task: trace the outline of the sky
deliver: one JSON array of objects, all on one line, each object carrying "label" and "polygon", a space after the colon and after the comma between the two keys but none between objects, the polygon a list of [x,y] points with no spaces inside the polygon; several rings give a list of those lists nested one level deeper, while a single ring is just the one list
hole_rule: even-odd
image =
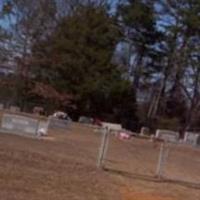
[{"label": "sky", "polygon": [[[117,2],[121,1],[119,0],[109,0],[109,2],[110,2],[112,7],[111,8],[111,13],[115,12],[116,10],[116,6]],[[0,19],[0,26],[1,26],[5,27],[7,24],[6,20],[4,19]],[[5,0],[0,0],[0,11],[1,11],[3,6],[3,2],[7,1]]]},{"label": "sky", "polygon": [[[162,25],[166,25],[167,24],[172,23],[173,19],[171,19],[167,16],[162,16],[161,19],[157,20],[157,28],[161,31],[165,31],[165,30]],[[120,2],[120,0],[108,0],[111,4],[112,5],[110,13],[112,14],[113,13],[116,11],[116,6],[118,2]],[[8,21],[5,20],[7,19],[1,19],[0,17],[0,26],[4,27],[5,29],[8,25]],[[7,1],[5,0],[0,0],[0,12],[2,9],[3,2]],[[155,8],[156,10],[160,10],[162,8],[157,4],[155,4]],[[123,2],[123,3],[127,0],[123,0],[123,1],[121,0],[121,2]]]}]

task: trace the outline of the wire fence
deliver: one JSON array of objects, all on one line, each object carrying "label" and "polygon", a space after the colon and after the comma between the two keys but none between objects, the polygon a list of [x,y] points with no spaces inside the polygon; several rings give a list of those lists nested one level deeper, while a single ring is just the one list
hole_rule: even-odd
[{"label": "wire fence", "polygon": [[194,147],[187,145],[183,144],[179,144],[165,143],[156,141],[156,142],[149,139],[144,139],[133,137],[129,140],[120,140],[119,137],[109,134],[109,146],[108,144],[106,155],[104,154],[102,165],[105,169],[111,172],[123,175],[130,177],[138,177],[144,179],[151,179],[155,181],[168,181],[180,183],[185,184],[189,184],[192,186],[200,188],[200,148]]},{"label": "wire fence", "polygon": [[179,181],[197,184],[200,186],[200,148],[196,148],[191,146],[170,144],[167,148],[168,148],[168,154],[166,159],[165,164],[163,167],[163,172],[162,176],[167,179],[175,181]]}]

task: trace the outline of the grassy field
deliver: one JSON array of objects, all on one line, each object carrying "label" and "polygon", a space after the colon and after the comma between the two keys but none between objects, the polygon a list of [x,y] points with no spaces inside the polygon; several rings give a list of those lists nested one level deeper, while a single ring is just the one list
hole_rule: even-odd
[{"label": "grassy field", "polygon": [[[64,132],[51,131],[49,137],[40,140],[5,134],[0,134],[0,199],[5,200],[62,200],[66,199],[75,200],[200,200],[200,190],[194,186],[181,181],[174,181],[158,182],[154,177],[155,170],[159,149],[159,144],[153,144],[149,141],[134,138],[129,141],[122,141],[116,138],[110,138],[110,143],[108,151],[107,159],[105,163],[105,170],[96,169],[96,163],[98,151],[101,139],[100,133],[95,133],[92,129],[78,125],[73,125],[70,129]],[[198,181],[200,176],[200,171],[196,164],[199,160],[200,151],[187,148],[175,150],[173,155],[169,159],[174,159],[178,155],[176,162],[181,165],[177,168],[174,166],[168,165],[169,175],[185,174],[185,170],[190,170],[192,174],[186,174],[187,179]],[[197,161],[191,164],[186,164],[183,168],[184,156],[192,158]]]}]

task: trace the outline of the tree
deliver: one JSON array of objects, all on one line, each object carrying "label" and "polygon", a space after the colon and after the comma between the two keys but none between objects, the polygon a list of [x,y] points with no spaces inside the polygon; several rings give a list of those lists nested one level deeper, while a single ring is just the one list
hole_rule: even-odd
[{"label": "tree", "polygon": [[28,93],[28,87],[27,87],[30,77],[30,70],[28,62],[31,56],[31,48],[33,43],[37,41],[40,37],[44,37],[44,35],[49,33],[53,27],[55,23],[56,7],[56,2],[53,0],[38,0],[33,2],[26,0],[4,0],[4,11],[6,14],[4,21],[6,24],[7,33],[8,33],[10,37],[4,43],[9,53],[9,61],[14,62],[17,66],[15,77],[15,91],[12,98],[13,104],[23,104],[26,100],[22,98],[24,93]]},{"label": "tree", "polygon": [[[111,101],[111,96],[113,85],[123,85],[126,81],[122,79],[120,71],[117,66],[111,63],[112,57],[116,46],[122,36],[120,28],[116,24],[114,17],[110,16],[109,15],[105,6],[89,4],[89,5],[79,5],[73,13],[64,17],[57,26],[55,30],[50,37],[48,37],[35,44],[32,50],[33,56],[34,66],[38,66],[38,68],[33,68],[37,80],[51,85],[59,91],[73,94],[76,98],[76,104],[80,113],[96,116],[94,115],[102,116],[106,113],[114,114],[115,102],[114,100],[112,105],[108,103]],[[125,91],[130,86],[126,83]],[[121,96],[121,98],[126,98],[125,96]]]},{"label": "tree", "polygon": [[[200,12],[200,3],[198,0],[180,1],[172,1],[167,0],[163,1],[159,1],[162,15],[160,26],[163,24],[162,28],[164,29],[166,37],[165,45],[166,49],[166,55],[168,63],[166,68],[167,70],[167,76],[166,80],[168,88],[172,88],[171,91],[171,99],[170,101],[175,103],[178,95],[180,99],[180,92],[185,99],[187,107],[183,111],[182,113],[186,113],[185,122],[183,126],[185,130],[189,127],[196,111],[195,111],[198,107],[198,89],[199,71],[198,60],[199,48],[198,48],[200,39],[199,36],[200,28],[199,30],[200,20],[199,14]],[[163,22],[165,18],[171,19],[164,23]]]},{"label": "tree", "polygon": [[6,30],[4,22],[5,17],[10,13],[10,10],[8,5],[7,7],[2,4],[2,6],[0,3],[0,62],[3,62],[8,59],[8,55],[7,57],[8,52],[7,48],[5,44],[5,43],[9,38],[9,36]]},{"label": "tree", "polygon": [[129,59],[130,68],[131,66],[130,72],[133,77],[133,85],[135,90],[139,90],[141,86],[141,78],[148,74],[152,69],[153,65],[152,61],[156,59],[155,54],[156,56],[156,50],[155,46],[157,41],[159,41],[160,33],[156,29],[156,23],[152,1],[128,0],[128,4],[127,2],[123,4],[119,4],[118,11],[119,18],[122,22],[121,23],[124,27],[125,41],[129,42],[130,47],[129,51],[130,51]]}]

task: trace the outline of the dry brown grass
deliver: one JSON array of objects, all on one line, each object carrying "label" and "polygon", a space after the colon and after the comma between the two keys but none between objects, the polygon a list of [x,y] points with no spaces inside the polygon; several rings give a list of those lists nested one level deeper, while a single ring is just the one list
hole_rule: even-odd
[{"label": "dry brown grass", "polygon": [[154,193],[148,193],[138,192],[130,191],[126,189],[126,191],[125,189],[122,193],[122,200],[174,200],[171,198],[162,196],[158,194]]},{"label": "dry brown grass", "polygon": [[[48,138],[40,140],[11,135],[1,134],[0,137],[0,200],[62,200],[66,199],[75,200],[141,200],[153,200],[152,194],[157,195],[153,198],[156,200],[200,200],[200,191],[189,187],[171,183],[158,183],[153,180],[131,174],[131,172],[144,172],[149,169],[147,175],[150,176],[154,168],[154,160],[158,157],[154,155],[151,157],[153,151],[149,142],[141,140],[134,140],[127,143],[114,138],[111,141],[110,148],[108,154],[108,161],[106,161],[106,167],[109,167],[110,171],[103,171],[96,168],[97,155],[100,142],[100,134],[95,132],[91,129],[76,125],[69,130],[64,132],[51,132]],[[136,154],[134,148],[140,151],[137,160],[133,159]],[[128,193],[125,194],[122,192],[123,188],[129,188]],[[114,173],[114,171],[129,171],[126,173]],[[127,144],[131,147],[126,148]]]}]

